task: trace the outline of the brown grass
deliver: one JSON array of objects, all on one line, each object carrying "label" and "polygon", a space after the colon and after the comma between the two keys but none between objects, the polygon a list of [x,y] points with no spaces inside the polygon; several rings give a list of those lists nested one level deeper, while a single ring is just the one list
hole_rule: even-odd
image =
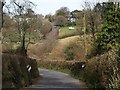
[{"label": "brown grass", "polygon": [[64,58],[64,52],[65,48],[71,44],[72,43],[76,42],[79,38],[79,36],[73,36],[75,37],[70,37],[63,39],[58,39],[57,41],[53,40],[53,41],[50,40],[42,41],[42,43],[39,43],[31,45],[30,46],[28,50],[28,53],[30,56],[31,57],[39,59],[42,58],[40,59],[44,59],[48,60],[46,59],[51,60],[63,60]]}]

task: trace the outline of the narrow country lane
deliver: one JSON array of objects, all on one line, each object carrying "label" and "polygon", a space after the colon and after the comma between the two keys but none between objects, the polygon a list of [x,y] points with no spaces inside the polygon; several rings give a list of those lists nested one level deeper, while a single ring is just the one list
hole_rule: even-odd
[{"label": "narrow country lane", "polygon": [[24,90],[37,90],[35,89],[40,90],[88,90],[84,87],[86,87],[84,83],[78,80],[73,78],[69,75],[64,73],[51,70],[43,69],[39,69],[40,73],[41,76],[42,74],[42,78],[37,80],[37,81],[33,83],[34,84],[30,86],[23,89]]}]

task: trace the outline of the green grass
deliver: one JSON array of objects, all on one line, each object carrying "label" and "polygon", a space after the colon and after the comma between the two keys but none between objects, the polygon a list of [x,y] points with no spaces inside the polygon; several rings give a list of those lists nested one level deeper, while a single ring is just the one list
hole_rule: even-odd
[{"label": "green grass", "polygon": [[[3,42],[1,42],[5,45],[10,46],[7,48],[11,49],[9,48],[17,49],[15,48],[19,47],[20,43],[16,43],[19,42],[20,42],[19,36],[19,32],[17,30],[15,31],[16,30],[12,31],[6,30],[8,31],[4,31],[2,32],[3,38]],[[36,32],[31,32],[30,37],[30,42],[39,42],[41,40],[41,36]],[[28,43],[29,39],[29,32],[27,32],[26,35],[26,40],[25,38],[26,41],[26,45]]]},{"label": "green grass", "polygon": [[68,74],[70,74],[70,70],[66,68],[63,69],[54,67],[48,67],[50,66],[46,67],[48,66],[44,67],[39,66],[39,68],[44,69],[52,70],[62,72]]},{"label": "green grass", "polygon": [[[17,31],[9,31],[5,32],[2,32],[4,39],[4,41],[10,42],[8,41],[17,42],[19,41],[19,32]],[[31,32],[30,37],[32,41],[37,40],[41,39],[40,38],[40,35],[36,32]],[[26,40],[30,39],[29,38],[29,32],[27,32],[26,35]]]},{"label": "green grass", "polygon": [[72,36],[76,35],[76,29],[72,30],[69,30],[69,27],[61,27],[60,29],[59,38],[63,38]]}]

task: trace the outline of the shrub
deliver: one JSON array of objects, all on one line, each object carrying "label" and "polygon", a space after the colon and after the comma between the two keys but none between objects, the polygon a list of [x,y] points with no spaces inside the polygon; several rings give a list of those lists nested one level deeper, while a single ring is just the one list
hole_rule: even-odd
[{"label": "shrub", "polygon": [[65,52],[65,56],[66,60],[73,60],[74,58],[74,50],[72,45],[70,46],[68,46],[65,51],[64,54]]},{"label": "shrub", "polygon": [[113,51],[110,51],[100,55],[93,58],[89,59],[86,65],[85,72],[84,76],[86,80],[90,85],[89,84],[90,88],[102,88],[106,89],[105,88],[109,90],[110,89],[114,88],[119,89],[120,76],[119,69],[120,69],[119,64],[120,57],[117,55],[115,50],[111,50]]},{"label": "shrub", "polygon": [[71,75],[80,80],[84,80],[82,81],[86,80],[84,78],[84,69],[86,68],[81,66],[87,64],[84,62],[76,62],[70,66],[70,71]]},{"label": "shrub", "polygon": [[94,57],[95,56],[99,55],[99,52],[101,52],[99,49],[99,47],[98,49],[96,45],[95,44],[89,52],[87,52],[86,58],[89,59]]},{"label": "shrub", "polygon": [[[26,86],[27,86],[32,83],[32,79],[33,79],[39,76],[39,73],[37,67],[37,63],[34,63],[37,61],[27,58],[29,57],[25,57],[18,55],[13,54],[11,55],[12,54],[7,54],[3,53],[2,56],[2,77],[3,75],[2,80],[2,87],[3,89],[10,88],[20,88]],[[33,70],[32,69],[29,73],[26,66],[29,65],[30,65]]]}]

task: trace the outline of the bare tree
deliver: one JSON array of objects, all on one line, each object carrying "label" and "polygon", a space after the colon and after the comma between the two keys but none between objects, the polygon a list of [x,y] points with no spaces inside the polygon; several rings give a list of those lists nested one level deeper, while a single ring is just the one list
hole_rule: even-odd
[{"label": "bare tree", "polygon": [[43,35],[44,40],[45,39],[47,34],[52,30],[52,26],[51,22],[50,22],[47,20],[43,20],[42,24],[40,28],[40,31]]},{"label": "bare tree", "polygon": [[5,3],[4,0],[0,0],[0,31],[3,26],[3,7]]},{"label": "bare tree", "polygon": [[89,28],[90,31],[88,32],[91,32],[94,40],[95,40],[95,14],[92,8],[92,7],[91,3],[87,2],[85,2],[85,5],[86,9],[85,7],[86,12],[86,16],[87,22],[88,26],[87,24],[87,30]]},{"label": "bare tree", "polygon": [[27,51],[26,44],[25,45],[26,41],[25,42],[26,38],[26,33],[27,31],[30,27],[30,21],[32,20],[32,16],[33,12],[32,9],[34,5],[33,3],[28,0],[21,0],[23,1],[15,0],[11,0],[11,2],[8,6],[7,4],[6,6],[8,10],[8,13],[11,14],[11,15],[17,23],[17,28],[19,32],[20,42],[21,42],[20,47],[18,50],[19,50],[20,54],[27,55]]}]

